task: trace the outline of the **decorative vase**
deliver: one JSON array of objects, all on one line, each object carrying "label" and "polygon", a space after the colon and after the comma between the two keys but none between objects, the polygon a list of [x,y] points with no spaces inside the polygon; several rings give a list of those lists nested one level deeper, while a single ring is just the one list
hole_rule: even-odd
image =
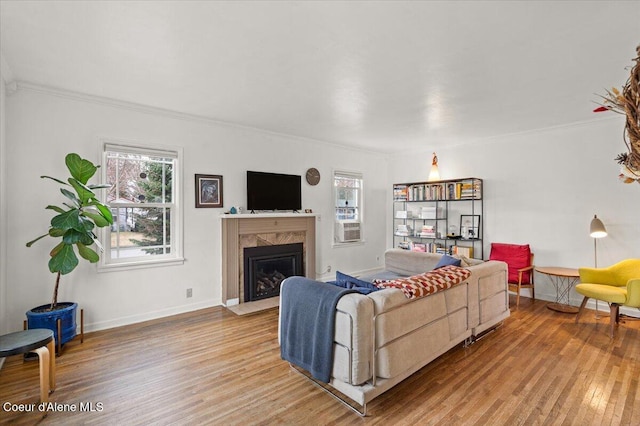
[{"label": "decorative vase", "polygon": [[[62,345],[71,340],[76,336],[76,319],[77,303],[71,302],[63,302],[57,304],[57,309],[52,311],[48,310],[51,304],[41,305],[26,312],[28,329],[32,329],[41,328],[48,329],[53,331],[56,344]],[[58,318],[61,320],[61,337],[58,336],[57,323]]]}]

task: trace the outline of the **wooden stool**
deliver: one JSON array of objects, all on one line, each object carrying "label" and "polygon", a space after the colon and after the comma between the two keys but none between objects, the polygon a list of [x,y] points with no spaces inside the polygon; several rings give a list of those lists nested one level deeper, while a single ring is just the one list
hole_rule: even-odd
[{"label": "wooden stool", "polygon": [[48,402],[48,397],[55,389],[55,348],[54,335],[52,331],[47,329],[31,329],[12,333],[0,336],[0,357],[4,357],[32,352],[38,353],[39,359],[40,381],[40,402]]}]

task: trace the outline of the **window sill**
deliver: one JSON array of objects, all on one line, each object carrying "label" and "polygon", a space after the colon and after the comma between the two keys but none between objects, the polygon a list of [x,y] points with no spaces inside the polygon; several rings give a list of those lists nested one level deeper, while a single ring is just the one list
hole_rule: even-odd
[{"label": "window sill", "polygon": [[179,265],[183,265],[185,260],[182,256],[178,258],[164,259],[138,261],[134,261],[123,263],[115,263],[104,265],[99,265],[97,269],[99,273],[140,269],[160,267]]},{"label": "window sill", "polygon": [[365,240],[359,240],[361,241],[347,242],[333,242],[332,244],[332,248],[340,248],[347,247],[360,246],[365,244]]}]

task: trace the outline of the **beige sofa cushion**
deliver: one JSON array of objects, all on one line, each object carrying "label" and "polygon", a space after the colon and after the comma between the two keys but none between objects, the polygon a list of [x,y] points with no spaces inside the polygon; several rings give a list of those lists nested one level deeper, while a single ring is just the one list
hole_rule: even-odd
[{"label": "beige sofa cushion", "polygon": [[419,252],[415,252],[399,249],[390,249],[385,252],[385,269],[402,275],[409,276],[432,270],[437,264],[441,257],[441,255]]}]

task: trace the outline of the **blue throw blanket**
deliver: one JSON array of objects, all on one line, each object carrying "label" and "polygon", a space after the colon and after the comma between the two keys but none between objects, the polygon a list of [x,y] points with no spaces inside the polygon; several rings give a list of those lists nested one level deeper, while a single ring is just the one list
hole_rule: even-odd
[{"label": "blue throw blanket", "polygon": [[317,380],[328,383],[330,378],[333,360],[333,342],[335,322],[335,309],[339,299],[345,294],[355,292],[355,290],[342,288],[337,286],[312,280],[304,277],[291,277],[284,280],[281,285],[280,295],[281,337],[281,358],[307,370]]}]

